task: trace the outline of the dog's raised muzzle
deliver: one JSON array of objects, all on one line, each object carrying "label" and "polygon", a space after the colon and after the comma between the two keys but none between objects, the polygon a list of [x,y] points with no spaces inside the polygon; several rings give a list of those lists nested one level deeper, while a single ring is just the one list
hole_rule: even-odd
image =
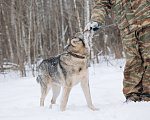
[{"label": "dog's raised muzzle", "polygon": [[80,42],[81,40],[84,47],[85,47],[85,43],[84,43],[83,39],[79,38]]}]

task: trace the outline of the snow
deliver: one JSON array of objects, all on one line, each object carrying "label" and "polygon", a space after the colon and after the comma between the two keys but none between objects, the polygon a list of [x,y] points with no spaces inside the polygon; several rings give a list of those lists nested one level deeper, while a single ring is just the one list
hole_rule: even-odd
[{"label": "snow", "polygon": [[49,109],[50,102],[52,95],[51,91],[47,96],[45,102],[45,107],[39,107],[40,93],[40,85],[36,83],[35,77],[32,77],[28,71],[28,77],[19,78],[19,72],[13,72],[4,75],[0,73],[0,120],[150,120],[150,113],[149,115],[150,108],[150,102],[133,102],[125,103],[125,99],[122,90],[123,71],[124,65],[124,60],[114,60],[116,61],[111,61],[112,65],[106,62],[102,62],[93,66],[89,68],[90,72],[90,87],[92,99],[94,106],[100,109],[99,111],[93,111],[87,107],[86,101],[81,88],[80,84],[75,86],[72,90],[69,98],[67,108],[66,106],[66,111],[62,112],[59,110],[60,104],[61,93],[59,97],[58,97],[56,105],[53,105],[53,109]]}]

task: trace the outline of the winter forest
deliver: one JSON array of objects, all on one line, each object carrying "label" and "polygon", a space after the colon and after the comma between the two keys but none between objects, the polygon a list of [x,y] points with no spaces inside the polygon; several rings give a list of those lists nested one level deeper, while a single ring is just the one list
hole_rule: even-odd
[{"label": "winter forest", "polygon": [[[90,20],[90,14],[94,6],[93,1],[91,0],[0,0],[0,73],[4,72],[6,69],[17,70],[21,71],[21,76],[26,76],[26,66],[32,70],[33,76],[36,69],[37,64],[39,60],[48,58],[52,56],[55,56],[63,52],[65,47],[67,44],[67,40],[77,32],[83,31],[85,26]],[[123,51],[119,30],[118,30],[117,26],[112,26],[107,28],[102,28],[94,34],[92,41],[94,53],[94,58],[97,63],[99,63],[99,56],[112,55],[117,59],[123,57],[122,53]],[[106,18],[105,26],[116,22],[112,12]]]},{"label": "winter forest", "polygon": [[[123,84],[125,61],[121,38],[119,30],[117,27],[115,18],[111,9],[110,12],[106,18],[104,26],[108,26],[113,24],[113,26],[107,27],[103,27],[94,33],[92,40],[90,39],[91,47],[89,59],[89,82],[88,86],[91,90],[86,93],[90,93],[93,105],[100,110],[97,111],[90,110],[87,104],[89,100],[86,100],[81,83],[74,86],[70,93],[65,112],[60,111],[63,89],[52,108],[51,104],[53,89],[48,94],[45,100],[44,106],[40,107],[41,87],[36,81],[37,74],[39,63],[44,59],[54,56],[56,56],[66,51],[67,42],[69,38],[71,38],[78,32],[83,32],[86,25],[90,20],[91,15],[94,5],[93,0],[0,0],[0,120],[150,120],[150,102],[140,101],[135,102],[131,101],[126,102],[126,98],[123,94]],[[77,77],[74,78],[78,78],[78,73],[74,73]],[[82,72],[81,72],[81,74],[87,74]]]}]

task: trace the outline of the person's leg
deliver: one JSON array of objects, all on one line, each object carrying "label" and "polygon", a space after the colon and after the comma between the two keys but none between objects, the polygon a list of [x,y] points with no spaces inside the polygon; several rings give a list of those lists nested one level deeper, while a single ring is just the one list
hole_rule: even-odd
[{"label": "person's leg", "polygon": [[146,101],[150,101],[150,27],[146,27],[148,28],[143,28],[139,33],[139,46],[140,44],[139,48],[142,56],[143,61],[144,75],[143,73],[142,86],[143,90],[141,96],[142,100]]},{"label": "person's leg", "polygon": [[144,71],[143,71],[141,55],[139,51],[138,45],[137,42],[138,41],[137,32],[134,32],[130,33],[131,34],[125,36],[125,38],[123,38],[123,42],[124,50],[126,57],[126,63],[124,73],[123,88],[123,92],[127,100],[128,99],[129,99],[133,101],[140,101],[141,99],[140,97],[142,89],[142,83],[141,85],[142,76]]}]

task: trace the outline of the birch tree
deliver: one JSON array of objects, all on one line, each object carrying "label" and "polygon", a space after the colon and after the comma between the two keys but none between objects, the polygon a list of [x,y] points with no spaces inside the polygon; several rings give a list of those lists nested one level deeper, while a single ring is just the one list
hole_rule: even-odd
[{"label": "birch tree", "polygon": [[[33,76],[35,76],[35,69],[39,60],[48,58],[52,56],[55,56],[63,52],[64,46],[66,46],[66,41],[77,32],[83,32],[83,29],[90,20],[90,13],[93,8],[93,4],[91,0],[32,0],[0,0],[0,59],[0,63],[1,69],[4,62],[9,62],[17,64],[18,68],[22,76],[26,76],[26,66],[32,71]],[[96,55],[98,62],[99,58],[99,55],[108,55],[108,48],[110,48],[110,54],[114,54],[116,58],[120,58],[124,56],[122,56],[122,47],[120,35],[119,30],[115,27],[109,27],[111,28],[101,29],[96,32],[94,38],[90,39],[91,53],[91,60],[94,61]],[[114,21],[114,18],[106,18],[106,24],[111,24],[112,21]],[[106,36],[104,35],[108,35],[107,39],[107,43],[104,42]]]},{"label": "birch tree", "polygon": [[76,12],[78,23],[80,32],[83,32],[81,25],[81,23],[79,13],[76,3],[76,0],[74,0],[74,5]]},{"label": "birch tree", "polygon": [[6,17],[7,13],[4,13],[4,8],[2,3],[1,5],[3,18],[5,22],[4,23],[6,31],[8,41],[10,52],[10,56],[12,57],[10,57],[13,62],[14,59],[14,53],[12,47],[11,39],[10,38],[9,29],[7,23],[8,23]]},{"label": "birch tree", "polygon": [[61,39],[64,46],[65,44],[64,38],[65,40],[64,34],[64,30],[65,32],[64,27],[64,16],[63,7],[62,0],[59,0],[60,4],[60,8],[61,16],[61,24],[63,25],[61,25],[62,39]]},{"label": "birch tree", "polygon": [[[2,32],[1,31],[2,31],[0,27],[0,63],[1,72],[4,72],[3,65],[3,52],[2,49],[3,51],[2,44]],[[1,27],[1,23],[0,21],[0,25]],[[1,14],[0,13],[0,15],[1,15]]]}]

